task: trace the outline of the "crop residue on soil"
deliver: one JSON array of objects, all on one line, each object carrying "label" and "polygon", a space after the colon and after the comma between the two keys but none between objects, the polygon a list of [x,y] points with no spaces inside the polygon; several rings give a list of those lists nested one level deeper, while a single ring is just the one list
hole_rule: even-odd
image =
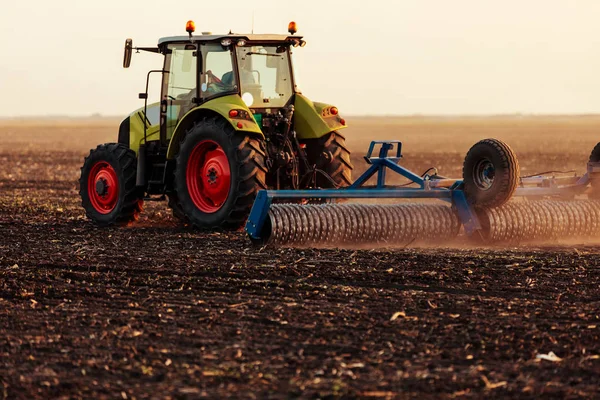
[{"label": "crop residue on soil", "polygon": [[[116,124],[99,128],[83,126],[41,129],[26,136],[30,145],[17,147],[18,135],[5,126],[0,137],[0,258],[0,398],[44,399],[54,397],[96,398],[207,397],[377,397],[580,397],[597,398],[600,394],[600,249],[591,246],[497,249],[423,249],[370,250],[262,249],[251,247],[244,234],[200,233],[177,226],[163,203],[148,203],[141,222],[126,228],[96,229],[83,218],[75,183],[86,148],[116,133]],[[67,149],[36,145],[36,136],[43,143],[49,133],[64,141],[83,130],[89,134]],[[444,162],[444,155],[422,154],[418,157]]]}]

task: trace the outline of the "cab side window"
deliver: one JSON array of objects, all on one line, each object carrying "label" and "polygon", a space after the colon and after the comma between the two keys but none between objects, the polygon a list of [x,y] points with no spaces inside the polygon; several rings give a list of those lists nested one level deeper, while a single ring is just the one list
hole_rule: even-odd
[{"label": "cab side window", "polygon": [[202,53],[203,67],[201,73],[201,97],[208,98],[217,94],[233,91],[237,91],[237,78],[233,68],[233,62],[232,53],[229,49],[225,49],[219,44],[209,44],[203,46]]},{"label": "cab side window", "polygon": [[168,97],[173,100],[186,96],[196,88],[196,59],[194,55],[195,51],[195,46],[179,44],[169,46],[172,51],[171,56],[171,60],[169,72],[168,89]]},{"label": "cab side window", "polygon": [[166,119],[167,125],[167,137],[171,137],[174,129],[177,123],[182,116],[194,106],[193,99],[196,95],[196,76],[197,67],[196,46],[188,44],[170,44],[168,47],[168,55],[167,68],[168,78],[166,81],[166,88],[163,89],[163,100],[167,105]]}]

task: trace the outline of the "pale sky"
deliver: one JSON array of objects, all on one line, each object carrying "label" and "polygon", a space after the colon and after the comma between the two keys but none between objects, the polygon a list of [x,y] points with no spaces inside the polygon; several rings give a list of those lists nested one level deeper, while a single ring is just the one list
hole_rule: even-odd
[{"label": "pale sky", "polygon": [[[105,0],[100,1],[70,0],[4,0],[0,15],[0,42],[3,54],[0,60],[0,116],[57,115],[85,116],[94,113],[124,116],[142,105],[136,94],[144,90],[146,71],[162,67],[162,56],[148,53],[134,54],[131,69],[122,69],[122,51],[125,38],[132,37],[136,46],[155,46],[159,37],[185,34],[185,22],[194,19],[198,31],[247,33],[251,30],[254,11],[254,33],[286,33],[287,23],[294,19],[308,44],[294,51],[297,83],[302,92],[314,100],[334,104],[346,115],[417,114],[600,113],[600,0],[592,0],[261,0],[195,1]],[[158,98],[158,86],[154,85],[154,98]]]}]

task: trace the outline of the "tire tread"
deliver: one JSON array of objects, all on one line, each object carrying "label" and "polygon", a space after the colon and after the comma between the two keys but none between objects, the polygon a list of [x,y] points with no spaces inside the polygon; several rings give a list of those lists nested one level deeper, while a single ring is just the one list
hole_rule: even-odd
[{"label": "tire tread", "polygon": [[[86,216],[96,224],[100,226],[121,225],[125,225],[138,220],[140,214],[143,210],[143,201],[136,186],[136,153],[123,144],[117,143],[109,143],[107,144],[100,144],[85,157],[79,181],[80,188],[79,193],[82,200],[82,205],[85,210]],[[99,219],[91,205],[87,205],[84,199],[87,191],[87,183],[88,177],[84,172],[91,156],[95,153],[106,154],[103,158],[107,161],[114,156],[118,164],[112,167],[116,169],[117,174],[122,174],[124,181],[120,186],[120,189],[124,190],[124,196],[121,204],[116,205],[119,207],[117,214],[111,219]]]},{"label": "tire tread", "polygon": [[[520,175],[519,164],[515,154],[509,145],[497,139],[483,139],[470,148],[463,164],[463,178],[465,182],[465,193],[470,203],[478,207],[498,207],[506,203],[513,195],[519,183]],[[470,160],[477,156],[482,147],[489,147],[500,156],[501,163],[500,167],[507,172],[500,177],[500,184],[494,192],[494,194],[482,200],[474,184],[469,181],[470,172],[468,172]]]},{"label": "tire tread", "polygon": [[[192,128],[186,132],[181,144],[180,148],[184,148],[194,135],[190,134],[202,126],[207,129],[218,130],[224,134],[232,147],[236,150],[236,161],[238,169],[238,180],[233,205],[225,219],[216,225],[208,225],[189,219],[197,228],[206,229],[222,228],[228,230],[237,230],[244,225],[258,191],[266,188],[265,177],[267,170],[265,166],[264,155],[259,138],[250,133],[237,132],[225,121],[217,117],[207,117],[196,122]],[[188,190],[184,187],[178,187],[176,178],[174,181],[175,191]],[[181,196],[177,196],[177,200],[179,208],[186,210],[181,201]],[[178,161],[174,175],[184,172],[177,169],[182,168]]]}]

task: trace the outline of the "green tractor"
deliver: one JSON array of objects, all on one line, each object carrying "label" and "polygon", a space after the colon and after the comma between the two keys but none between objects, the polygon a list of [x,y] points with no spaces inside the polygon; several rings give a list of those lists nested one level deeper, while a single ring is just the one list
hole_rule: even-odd
[{"label": "green tractor", "polygon": [[[336,188],[350,185],[352,165],[344,137],[338,132],[347,125],[335,106],[311,101],[297,89],[292,66],[292,48],[303,47],[306,43],[296,32],[295,22],[288,25],[289,35],[255,34],[194,35],[194,23],[190,20],[185,27],[188,35],[161,38],[157,47],[133,47],[131,39],[125,42],[124,67],[129,67],[133,50],[157,53],[164,56],[163,69],[149,71],[146,82],[146,91],[139,95],[145,105],[124,119],[119,128],[118,143],[103,144],[90,151],[81,170],[80,193],[87,216],[98,225],[127,224],[137,219],[142,209],[144,200],[167,200],[176,218],[202,229],[237,229],[243,226],[258,191],[268,189]],[[162,74],[161,101],[148,105],[148,81],[152,73]]]}]

